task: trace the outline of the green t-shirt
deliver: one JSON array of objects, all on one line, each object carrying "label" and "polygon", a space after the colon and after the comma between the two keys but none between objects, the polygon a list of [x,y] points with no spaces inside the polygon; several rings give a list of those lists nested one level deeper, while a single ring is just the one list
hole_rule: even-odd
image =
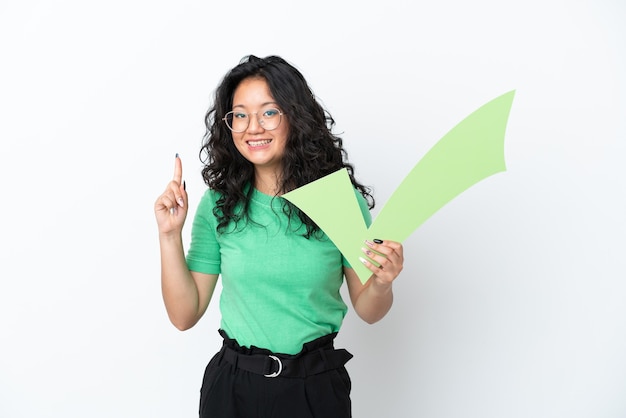
[{"label": "green t-shirt", "polygon": [[[343,265],[349,266],[337,248],[327,236],[307,239],[302,235],[306,227],[297,219],[290,219],[282,212],[283,198],[266,195],[254,189],[249,209],[250,222],[241,222],[235,227],[233,222],[224,233],[217,233],[217,220],[213,214],[217,193],[207,189],[200,202],[193,222],[190,247],[186,258],[190,270],[208,274],[222,274],[222,292],[220,297],[221,327],[242,346],[258,346],[278,353],[293,354],[300,352],[304,343],[339,330],[348,308],[339,294],[343,279]],[[365,199],[355,191],[367,224],[371,224],[371,217]]]}]

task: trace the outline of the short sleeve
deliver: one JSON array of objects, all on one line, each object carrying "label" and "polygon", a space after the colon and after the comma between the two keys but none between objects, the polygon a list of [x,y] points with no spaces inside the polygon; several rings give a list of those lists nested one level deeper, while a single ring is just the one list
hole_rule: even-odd
[{"label": "short sleeve", "polygon": [[217,220],[213,212],[215,205],[216,197],[216,193],[208,189],[200,200],[192,225],[191,238],[190,247],[186,257],[187,264],[190,271],[194,271],[207,274],[219,274],[221,271],[221,265],[220,246],[217,237]]}]

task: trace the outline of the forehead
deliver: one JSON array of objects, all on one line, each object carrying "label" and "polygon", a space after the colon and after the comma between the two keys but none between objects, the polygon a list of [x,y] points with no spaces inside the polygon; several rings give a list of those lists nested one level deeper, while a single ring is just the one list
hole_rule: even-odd
[{"label": "forehead", "polygon": [[233,107],[252,107],[275,103],[267,82],[264,78],[258,77],[248,78],[241,81],[234,92],[233,99]]}]

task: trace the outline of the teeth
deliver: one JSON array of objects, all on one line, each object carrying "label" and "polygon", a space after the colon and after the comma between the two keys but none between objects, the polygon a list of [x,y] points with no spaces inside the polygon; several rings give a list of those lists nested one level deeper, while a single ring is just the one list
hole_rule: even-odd
[{"label": "teeth", "polygon": [[253,147],[266,145],[270,143],[271,141],[269,138],[268,140],[250,141],[248,141],[248,144]]}]

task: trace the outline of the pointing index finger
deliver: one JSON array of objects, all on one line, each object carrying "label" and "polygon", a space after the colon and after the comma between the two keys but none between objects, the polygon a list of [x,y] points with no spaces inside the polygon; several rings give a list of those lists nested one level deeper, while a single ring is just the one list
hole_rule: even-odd
[{"label": "pointing index finger", "polygon": [[181,184],[182,180],[182,163],[180,158],[178,154],[176,154],[175,161],[175,165],[173,181],[178,182],[176,183]]}]

